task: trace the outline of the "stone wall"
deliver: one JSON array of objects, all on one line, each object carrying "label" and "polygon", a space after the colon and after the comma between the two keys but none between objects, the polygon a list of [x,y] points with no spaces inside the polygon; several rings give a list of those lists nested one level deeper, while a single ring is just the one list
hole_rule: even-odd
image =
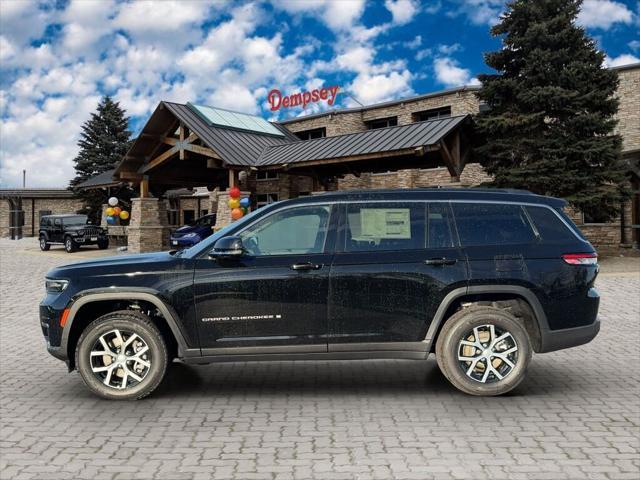
[{"label": "stone wall", "polygon": [[127,229],[128,237],[128,251],[132,253],[159,251],[169,249],[169,229],[167,225],[167,216],[166,203],[155,198],[136,198],[132,200],[131,215],[131,221]]},{"label": "stone wall", "polygon": [[619,109],[617,117],[618,121],[617,132],[621,134],[623,138],[623,152],[628,152],[640,149],[640,65],[636,65],[632,67],[623,67],[618,69],[619,83],[617,96],[619,97],[620,101]]},{"label": "stone wall", "polygon": [[[51,214],[62,214],[75,213],[82,208],[82,201],[72,198],[22,198],[22,209],[24,212],[24,219],[23,236],[37,236],[38,234],[40,217],[39,212],[43,210],[51,211]],[[8,200],[0,200],[0,237],[10,237],[10,232],[9,228],[10,224],[10,205]],[[32,222],[32,211],[33,213],[33,225]]]},{"label": "stone wall", "polygon": [[460,89],[460,90],[417,99],[409,99],[403,102],[377,107],[368,107],[359,111],[333,112],[320,116],[290,120],[285,124],[288,129],[295,132],[324,127],[327,136],[331,136],[359,132],[367,130],[366,121],[394,116],[398,116],[398,125],[405,125],[415,122],[413,114],[426,110],[450,106],[452,115],[474,114],[479,112],[479,102],[475,95],[475,90]]}]

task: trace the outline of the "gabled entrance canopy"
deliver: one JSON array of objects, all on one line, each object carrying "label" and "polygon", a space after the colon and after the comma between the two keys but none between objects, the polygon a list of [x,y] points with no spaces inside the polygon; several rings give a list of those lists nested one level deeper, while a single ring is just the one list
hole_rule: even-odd
[{"label": "gabled entrance canopy", "polygon": [[229,173],[253,166],[262,152],[269,146],[301,141],[282,126],[272,124],[278,135],[244,129],[231,128],[212,124],[195,106],[166,102],[161,102],[149,119],[140,134],[115,171],[116,178],[140,184],[141,196],[147,196],[149,187],[163,192],[171,188],[204,186],[217,186],[224,188],[230,184]]}]

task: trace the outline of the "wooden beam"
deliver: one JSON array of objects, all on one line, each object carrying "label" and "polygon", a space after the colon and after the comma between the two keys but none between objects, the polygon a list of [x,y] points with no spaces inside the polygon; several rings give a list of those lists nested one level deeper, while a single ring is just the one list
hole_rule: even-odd
[{"label": "wooden beam", "polygon": [[180,142],[179,157],[180,160],[185,160],[186,157],[185,152],[184,146],[185,136],[185,128],[184,124],[180,121],[179,130],[179,138]]},{"label": "wooden beam", "polygon": [[178,146],[174,146],[162,154],[152,160],[145,166],[140,170],[140,173],[145,173],[154,168],[160,165],[165,162],[178,152],[179,150]]},{"label": "wooden beam", "polygon": [[229,170],[228,174],[229,176],[229,181],[228,179],[230,189],[238,185],[238,172],[234,170]]},{"label": "wooden beam", "polygon": [[149,198],[149,177],[146,175],[144,175],[140,183],[140,198]]},{"label": "wooden beam", "polygon": [[195,133],[191,133],[186,139],[186,143],[191,143],[198,139],[199,138]]},{"label": "wooden beam", "polygon": [[456,163],[448,147],[442,139],[439,143],[440,147],[440,151],[442,152],[442,156],[446,166],[451,176],[456,178],[459,177],[459,173],[456,167]]},{"label": "wooden beam", "polygon": [[205,156],[219,160],[222,160],[220,156],[215,152],[209,148],[198,145],[190,144],[184,144],[184,149],[192,152],[201,154],[201,155]]},{"label": "wooden beam", "polygon": [[164,143],[173,146],[177,145],[179,142],[179,140],[173,137],[161,137],[160,140]]}]

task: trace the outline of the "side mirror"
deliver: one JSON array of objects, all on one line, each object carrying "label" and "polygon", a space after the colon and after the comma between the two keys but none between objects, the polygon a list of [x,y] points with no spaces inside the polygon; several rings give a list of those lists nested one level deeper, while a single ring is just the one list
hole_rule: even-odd
[{"label": "side mirror", "polygon": [[214,258],[237,258],[244,255],[244,247],[241,238],[236,236],[228,236],[220,239],[215,243],[214,247],[209,254],[209,257]]}]

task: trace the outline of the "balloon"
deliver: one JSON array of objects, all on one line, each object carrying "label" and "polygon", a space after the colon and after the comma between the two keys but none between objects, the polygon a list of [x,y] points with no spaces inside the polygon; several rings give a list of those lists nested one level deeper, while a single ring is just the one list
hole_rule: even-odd
[{"label": "balloon", "polygon": [[231,198],[228,202],[229,208],[234,209],[238,208],[240,205],[240,201],[236,198]]},{"label": "balloon", "polygon": [[106,220],[109,225],[114,225],[116,222],[116,218],[112,216],[108,216]]},{"label": "balloon", "polygon": [[114,209],[115,208],[108,207],[105,212],[108,217],[109,217],[113,216],[115,212]]},{"label": "balloon", "polygon": [[122,209],[120,207],[116,207],[112,210],[114,210],[114,216],[119,216],[120,212],[121,214]]},{"label": "balloon", "polygon": [[118,203],[118,199],[115,197],[110,197],[108,200],[108,204],[113,207],[117,205]]},{"label": "balloon", "polygon": [[241,195],[241,192],[239,188],[235,187],[234,187],[229,190],[229,196],[234,199],[238,199]]},{"label": "balloon", "polygon": [[240,204],[241,206],[246,208],[249,207],[250,203],[250,199],[247,197],[240,199]]},{"label": "balloon", "polygon": [[128,212],[123,210],[123,211],[120,212],[119,217],[123,220],[127,220],[129,218],[129,214]]},{"label": "balloon", "polygon": [[241,218],[244,214],[242,210],[239,208],[234,208],[231,212],[231,216],[233,220],[237,220]]}]

